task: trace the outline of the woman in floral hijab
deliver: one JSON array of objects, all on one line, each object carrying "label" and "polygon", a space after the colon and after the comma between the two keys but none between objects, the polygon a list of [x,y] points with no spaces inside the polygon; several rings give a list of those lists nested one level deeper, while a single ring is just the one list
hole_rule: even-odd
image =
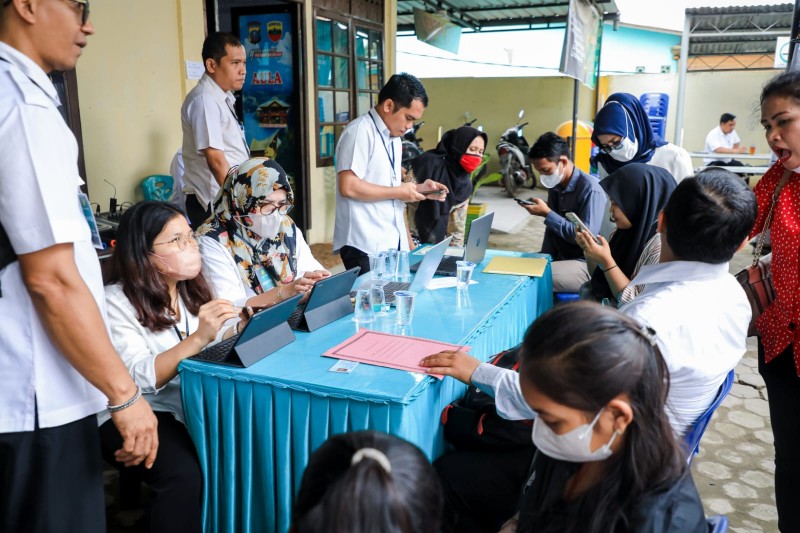
[{"label": "woman in floral hijab", "polygon": [[271,306],[290,296],[310,290],[316,280],[330,275],[314,257],[302,234],[288,214],[293,204],[294,198],[287,175],[277,162],[264,158],[251,158],[237,167],[232,167],[214,202],[213,214],[198,230],[204,274],[212,283],[216,297],[229,299],[236,304],[257,307]]}]

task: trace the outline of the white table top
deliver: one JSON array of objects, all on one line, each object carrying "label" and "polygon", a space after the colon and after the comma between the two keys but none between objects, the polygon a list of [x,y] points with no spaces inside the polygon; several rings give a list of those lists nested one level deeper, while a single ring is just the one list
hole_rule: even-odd
[{"label": "white table top", "polygon": [[696,173],[708,168],[719,168],[730,171],[737,174],[758,175],[762,175],[768,171],[771,166],[699,166],[694,169],[695,173]]},{"label": "white table top", "polygon": [[772,153],[744,154],[713,154],[706,152],[690,152],[689,155],[693,158],[709,158],[713,157],[726,158],[730,158],[742,160],[752,159],[759,160],[770,160],[772,156]]}]

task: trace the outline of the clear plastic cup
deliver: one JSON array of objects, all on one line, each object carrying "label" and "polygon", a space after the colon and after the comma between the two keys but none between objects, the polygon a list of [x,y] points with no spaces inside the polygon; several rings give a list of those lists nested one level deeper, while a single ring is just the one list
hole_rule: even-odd
[{"label": "clear plastic cup", "polygon": [[397,259],[397,281],[404,282],[408,282],[411,280],[411,276],[409,260],[409,251],[399,251]]},{"label": "clear plastic cup", "polygon": [[369,254],[370,269],[372,280],[379,280],[383,279],[385,270],[385,264],[386,260],[385,256],[385,252],[378,252]]},{"label": "clear plastic cup", "polygon": [[397,318],[397,323],[404,326],[411,325],[413,317],[414,303],[416,293],[408,291],[397,291],[394,293]]},{"label": "clear plastic cup", "polygon": [[375,315],[373,311],[371,299],[371,289],[358,289],[356,293],[355,302],[353,321],[362,324],[370,323],[374,321]]},{"label": "clear plastic cup", "polygon": [[387,313],[384,289],[382,285],[372,285],[370,288],[370,304],[374,314],[377,317],[385,316]]},{"label": "clear plastic cup", "polygon": [[388,280],[393,281],[397,279],[397,270],[398,254],[398,250],[394,249],[391,249],[384,252],[385,256],[384,271],[384,278]]},{"label": "clear plastic cup", "polygon": [[469,261],[456,261],[457,268],[456,285],[458,289],[466,289],[469,285],[474,268],[475,264]]}]

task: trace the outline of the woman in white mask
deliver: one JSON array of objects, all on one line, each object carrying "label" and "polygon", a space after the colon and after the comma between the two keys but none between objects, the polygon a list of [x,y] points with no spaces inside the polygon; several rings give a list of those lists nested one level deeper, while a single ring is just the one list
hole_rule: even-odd
[{"label": "woman in white mask", "polygon": [[664,532],[698,533],[707,531],[702,505],[686,464],[686,453],[676,441],[665,411],[669,374],[651,331],[613,309],[595,304],[580,302],[555,307],[536,321],[526,333],[521,350],[520,387],[526,402],[538,415],[534,422],[533,440],[537,450],[523,494],[519,514],[501,531],[534,532]]},{"label": "woman in white mask", "polygon": [[[172,205],[162,202],[142,202],[125,211],[119,224],[109,283],[106,287],[108,322],[114,346],[158,418],[158,455],[151,469],[116,462],[115,451],[120,449],[122,440],[107,411],[98,414],[103,455],[107,462],[141,477],[152,489],[148,515],[149,530],[154,532],[201,531],[202,477],[195,449],[184,423],[177,366],[182,360],[199,352],[207,345],[230,335],[238,328],[236,317],[240,314],[230,301],[213,299],[211,290],[201,273],[201,263],[197,241],[182,212]],[[230,319],[235,325],[224,325]]]},{"label": "woman in white mask", "polygon": [[595,117],[592,141],[600,150],[596,157],[600,179],[631,162],[645,163],[663,168],[671,173],[677,184],[687,176],[694,175],[690,156],[686,150],[664,140],[652,130],[647,114],[637,98],[629,93],[615,93],[610,96]]},{"label": "woman in white mask", "polygon": [[204,272],[211,282],[216,295],[233,301],[236,305],[256,307],[269,307],[299,293],[308,293],[316,280],[331,275],[314,257],[302,234],[288,214],[293,205],[294,197],[286,173],[276,161],[265,158],[251,158],[236,167],[232,167],[214,202],[214,213],[198,230]]},{"label": "woman in white mask", "polygon": [[[520,349],[519,386],[522,397],[498,396],[494,398],[508,416],[527,418],[529,412],[534,415],[532,438],[536,451],[523,487],[517,514],[504,525],[500,533],[634,533],[706,533],[707,527],[701,502],[686,463],[687,453],[674,435],[665,409],[670,375],[651,330],[613,308],[588,301],[557,305],[537,319],[526,332]],[[430,373],[443,373],[469,383],[480,362],[461,351],[436,353],[419,361]],[[492,395],[490,386],[483,390]]]}]

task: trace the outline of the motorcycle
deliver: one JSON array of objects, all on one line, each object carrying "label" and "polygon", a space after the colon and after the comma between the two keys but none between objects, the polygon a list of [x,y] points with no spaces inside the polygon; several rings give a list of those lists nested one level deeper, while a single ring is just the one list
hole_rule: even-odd
[{"label": "motorcycle", "polygon": [[403,135],[401,159],[401,166],[407,171],[411,171],[413,160],[420,156],[423,152],[421,145],[423,139],[417,137],[417,131],[426,123],[423,121],[417,123]]},{"label": "motorcycle", "polygon": [[500,181],[509,196],[515,197],[519,187],[535,188],[536,184],[536,176],[530,164],[528,156],[529,145],[523,134],[522,130],[528,123],[519,124],[525,114],[524,110],[520,110],[517,123],[502,134],[496,148],[499,157],[500,173],[502,177]]}]

